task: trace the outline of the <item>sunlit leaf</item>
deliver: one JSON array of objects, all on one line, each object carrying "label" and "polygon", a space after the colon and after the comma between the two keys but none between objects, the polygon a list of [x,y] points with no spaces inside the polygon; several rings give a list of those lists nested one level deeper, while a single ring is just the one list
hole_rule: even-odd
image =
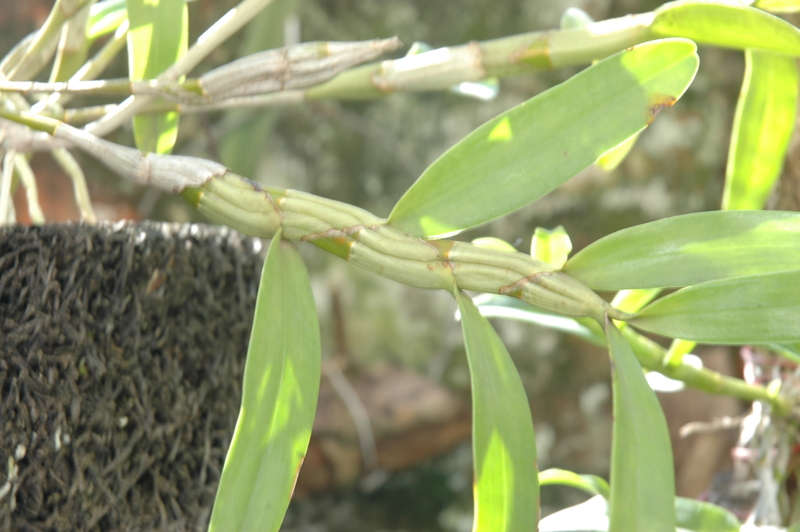
[{"label": "sunlit leaf", "polygon": [[564,271],[593,289],[600,290],[615,290],[629,288],[679,287],[711,280],[791,269],[800,264],[800,213],[769,211],[714,211],[673,217],[628,228],[609,235],[584,248],[567,262]]},{"label": "sunlit leaf", "polygon": [[714,344],[787,343],[800,341],[800,280],[800,269],[781,272],[748,276],[709,282],[685,288],[655,301],[643,309],[630,323],[644,330],[667,336]]},{"label": "sunlit leaf", "polygon": [[115,31],[123,21],[127,19],[126,0],[104,0],[91,5],[89,17],[86,28],[86,38],[92,40],[104,35]]},{"label": "sunlit leaf", "polygon": [[681,497],[677,497],[675,502],[677,527],[692,532],[739,532],[742,524],[733,514],[724,508],[707,502]]},{"label": "sunlit leaf", "polygon": [[664,415],[657,398],[646,382],[642,368],[627,342],[611,321],[606,322],[606,331],[612,363],[613,409],[614,417],[611,466],[610,524],[609,529],[615,532],[675,532],[675,511],[674,506],[675,486],[671,445]]},{"label": "sunlit leaf", "polygon": [[563,226],[559,226],[552,230],[549,230],[539,227],[535,229],[531,245],[531,256],[536,259],[551,265],[557,269],[561,268],[566,261],[568,256],[572,249],[572,244],[570,239]]},{"label": "sunlit leaf", "polygon": [[517,250],[508,242],[498,238],[492,237],[483,237],[472,240],[472,244],[478,247],[493,249],[501,251],[516,252]]},{"label": "sunlit leaf", "polygon": [[209,531],[278,531],[294,486],[295,479],[306,452],[316,409],[321,367],[319,328],[309,278],[302,260],[293,245],[276,236],[271,243],[262,272],[244,374],[241,409],[223,470],[211,518]]},{"label": "sunlit leaf", "polygon": [[705,1],[695,0],[681,0],[665,4],[655,10],[655,17],[649,28],[654,35],[665,37],[684,37],[702,44],[739,49],[755,48],[798,56],[800,52],[800,31],[789,23],[765,12],[736,2]]},{"label": "sunlit leaf", "polygon": [[[184,0],[126,0],[126,4],[130,27],[128,34],[128,50],[129,78],[133,80],[154,79],[184,54],[188,47],[188,11]],[[139,149],[146,152],[169,153],[172,149],[177,138],[178,112],[169,112],[157,114],[139,115],[133,118],[134,133],[136,144]]]},{"label": "sunlit leaf", "polygon": [[518,373],[508,352],[496,332],[466,295],[456,292],[471,375],[473,411],[473,454],[476,479],[474,488],[475,520],[473,532],[511,532],[536,529],[538,521],[538,503],[539,489],[536,462],[536,448],[532,419],[527,397]]},{"label": "sunlit leaf", "polygon": [[575,319],[543,311],[516,298],[508,296],[491,294],[481,294],[475,297],[474,301],[481,314],[486,317],[512,319],[549,328],[576,336],[595,345],[606,346],[605,336],[594,320],[588,319],[579,321]]},{"label": "sunlit leaf", "polygon": [[617,293],[612,301],[612,306],[625,312],[632,313],[638,312],[642,308],[656,297],[662,291],[659,289],[628,289],[621,290]]},{"label": "sunlit leaf", "polygon": [[595,163],[596,166],[607,172],[610,172],[617,168],[628,155],[635,144],[639,137],[639,133],[633,135],[618,145],[612,148],[600,156]]},{"label": "sunlit leaf", "polygon": [[574,7],[568,7],[564,12],[560,20],[560,29],[580,29],[584,28],[595,21],[590,15],[580,8]]},{"label": "sunlit leaf", "polygon": [[563,485],[573,487],[594,495],[600,495],[605,498],[609,498],[609,487],[607,482],[603,479],[595,475],[580,475],[571,471],[552,468],[539,473],[539,480],[540,486],[549,485]]},{"label": "sunlit leaf", "polygon": [[598,494],[587,501],[552,514],[542,519],[539,528],[539,532],[607,532],[609,528],[608,505],[607,500]]},{"label": "sunlit leaf", "polygon": [[756,0],[752,6],[768,11],[778,13],[791,13],[800,11],[800,0]]},{"label": "sunlit leaf", "polygon": [[389,223],[413,235],[431,238],[444,237],[481,225],[515,210],[539,198],[594,162],[598,157],[648,125],[659,111],[672,105],[682,94],[693,78],[698,64],[694,43],[679,38],[642,44],[601,61],[559,85],[496,117],[478,128],[436,160],[398,202],[389,218]]},{"label": "sunlit leaf", "polygon": [[757,50],[745,50],[745,74],[741,93],[738,101],[728,158],[722,209],[760,209],[764,207],[771,191],[781,172],[794,125],[800,79],[796,58]]}]

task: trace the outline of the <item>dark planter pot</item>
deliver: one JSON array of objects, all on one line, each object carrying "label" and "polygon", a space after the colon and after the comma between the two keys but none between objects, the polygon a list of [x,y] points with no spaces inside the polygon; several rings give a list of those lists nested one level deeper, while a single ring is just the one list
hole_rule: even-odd
[{"label": "dark planter pot", "polygon": [[82,224],[3,228],[0,232],[0,530],[205,530],[221,469],[238,414],[241,378],[260,271],[260,243],[227,230],[207,226],[145,223],[90,226]]}]

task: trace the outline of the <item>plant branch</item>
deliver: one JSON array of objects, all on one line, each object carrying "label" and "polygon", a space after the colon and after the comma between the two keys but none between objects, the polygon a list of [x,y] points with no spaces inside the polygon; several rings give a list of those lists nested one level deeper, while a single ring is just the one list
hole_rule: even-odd
[{"label": "plant branch", "polygon": [[[234,8],[229,11],[199,37],[196,43],[188,50],[186,54],[158,77],[159,81],[176,81],[182,76],[187,74],[194,68],[212,51],[220,44],[240,29],[273,0],[243,0]],[[102,118],[86,126],[86,130],[98,136],[103,136],[114,130],[137,113],[154,99],[150,96],[140,97],[131,96]]]}]

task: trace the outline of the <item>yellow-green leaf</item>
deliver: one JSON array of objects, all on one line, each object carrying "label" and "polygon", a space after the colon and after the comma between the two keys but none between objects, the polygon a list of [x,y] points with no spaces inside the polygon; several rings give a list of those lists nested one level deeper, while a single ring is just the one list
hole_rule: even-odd
[{"label": "yellow-green leaf", "polygon": [[677,0],[663,5],[655,10],[655,17],[651,24],[650,29],[653,35],[664,37],[681,37],[694,40],[698,43],[744,50],[752,48],[800,56],[800,31],[791,24],[765,12],[737,2],[686,0]]},{"label": "yellow-green leaf", "polygon": [[781,172],[794,125],[800,79],[798,72],[797,59],[789,56],[756,50],[745,50],[745,76],[737,106],[728,158],[722,209],[763,209],[772,189]]},{"label": "yellow-green leaf", "polygon": [[241,409],[223,470],[211,518],[209,531],[278,531],[291,496],[297,474],[306,452],[316,409],[321,367],[319,327],[309,279],[304,263],[291,243],[281,241],[279,234],[272,240],[263,268],[244,373]]},{"label": "yellow-green leaf", "polygon": [[566,261],[568,256],[572,249],[572,243],[565,229],[560,225],[551,231],[540,227],[535,229],[531,245],[531,256],[536,259],[551,265],[557,269],[561,268]]},{"label": "yellow-green leaf", "polygon": [[91,5],[89,17],[86,27],[86,38],[92,41],[103,35],[116,31],[122,22],[127,19],[126,0],[104,0]]},{"label": "yellow-green leaf", "polygon": [[595,475],[580,475],[571,471],[561,469],[551,468],[539,473],[539,480],[540,486],[549,485],[563,485],[573,487],[594,495],[600,495],[607,499],[609,496],[609,485],[604,479]]},{"label": "yellow-green leaf", "polygon": [[[130,27],[127,38],[128,46],[129,78],[133,80],[154,79],[183,55],[188,50],[188,11],[184,0],[126,0],[126,5]],[[134,117],[133,122],[135,139],[137,147],[144,152],[169,153],[172,149],[176,140],[179,114],[175,112],[141,115]]]},{"label": "yellow-green leaf", "polygon": [[612,363],[613,408],[614,418],[611,466],[609,511],[610,519],[609,530],[616,532],[675,532],[675,487],[671,444],[665,418],[655,394],[646,382],[642,368],[624,337],[611,321],[607,319],[606,330]]},{"label": "yellow-green leaf", "polygon": [[397,203],[389,217],[389,223],[415,236],[437,238],[450,235],[481,225],[515,210],[539,198],[590,165],[601,155],[648,125],[659,111],[672,105],[683,93],[695,75],[698,63],[694,43],[679,38],[642,44],[604,59],[561,84],[496,117],[478,128],[435,161]]},{"label": "yellow-green leaf", "polygon": [[800,263],[800,214],[792,212],[770,211],[713,211],[672,217],[628,228],[611,234],[584,248],[567,262],[564,271],[591,288],[598,290],[615,290],[632,288],[680,287],[712,280],[792,269]]},{"label": "yellow-green leaf", "polygon": [[537,529],[539,488],[536,461],[536,449],[533,425],[528,400],[518,373],[508,352],[497,334],[467,296],[456,292],[471,376],[473,411],[473,454],[475,475],[474,494],[475,514],[473,532],[512,532]]},{"label": "yellow-green leaf", "polygon": [[778,13],[792,13],[800,11],[800,1],[796,0],[756,0],[753,4],[754,7],[768,11]]},{"label": "yellow-green leaf", "polygon": [[732,278],[709,282],[685,288],[655,301],[643,309],[630,323],[644,330],[671,337],[713,344],[757,344],[798,342],[800,336],[800,269],[780,272]]}]

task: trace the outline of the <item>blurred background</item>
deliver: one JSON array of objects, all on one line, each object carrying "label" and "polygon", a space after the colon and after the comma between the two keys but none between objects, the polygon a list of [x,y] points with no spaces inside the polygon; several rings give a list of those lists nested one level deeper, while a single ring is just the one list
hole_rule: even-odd
[{"label": "blurred background", "polygon": [[[300,246],[312,275],[320,316],[326,369],[311,449],[285,524],[285,530],[428,530],[467,531],[471,529],[471,453],[469,443],[469,376],[453,300],[447,293],[417,290],[368,274],[311,246]],[[210,158],[262,183],[301,190],[357,205],[383,217],[433,159],[486,120],[568,78],[578,70],[566,69],[500,80],[498,97],[487,102],[451,93],[399,93],[373,101],[327,101],[283,108],[220,112],[183,116],[174,153]],[[565,226],[576,250],[615,230],[672,215],[719,208],[732,119],[744,64],[740,52],[700,47],[700,72],[684,97],[646,130],[624,162],[610,173],[593,166],[533,205],[459,238],[500,237],[527,253],[534,228]],[[400,57],[416,40],[439,47],[558,27],[564,9],[577,6],[597,20],[652,10],[661,3],[635,0],[463,0],[456,2],[413,0],[275,0],[262,15],[211,55],[194,74],[256,51],[303,41],[347,41],[398,36],[405,45],[394,57]],[[609,363],[604,350],[546,329],[510,321],[492,320],[519,368],[534,415],[540,469],[557,467],[608,477],[611,427]],[[679,495],[702,496],[726,462],[735,431],[678,438],[678,430],[687,422],[740,413],[744,407],[735,400],[686,391],[661,396],[674,438]],[[203,219],[180,199],[121,180],[87,156],[76,154],[86,171],[93,204],[100,219],[199,222]],[[49,221],[80,220],[69,179],[48,155],[39,153],[32,160],[44,212]],[[53,0],[1,0],[0,5],[0,50],[4,55],[18,40],[43,24]],[[190,3],[190,42],[235,4],[234,0],[197,0]],[[568,488],[548,487],[542,489],[543,515],[587,498]],[[697,353],[709,367],[734,375],[739,371],[735,352],[717,347]],[[129,126],[112,134],[108,139],[132,146],[132,132]],[[106,77],[128,76],[123,53]],[[14,197],[20,221],[28,220],[23,190]],[[365,422],[374,444],[364,440]]]}]

